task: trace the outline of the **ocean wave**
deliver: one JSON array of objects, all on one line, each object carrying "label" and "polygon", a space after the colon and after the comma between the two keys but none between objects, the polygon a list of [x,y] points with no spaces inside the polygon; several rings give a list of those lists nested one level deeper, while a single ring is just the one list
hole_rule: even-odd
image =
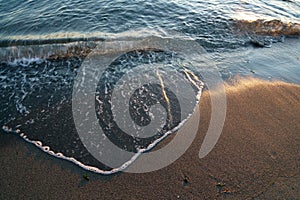
[{"label": "ocean wave", "polygon": [[182,39],[190,37],[179,35],[176,33],[167,33],[162,30],[157,30],[139,29],[141,30],[127,31],[119,33],[107,33],[97,32],[84,34],[75,32],[67,33],[56,33],[45,35],[24,35],[4,37],[0,38],[0,62],[15,65],[19,63],[25,65],[25,63],[29,64],[36,61],[37,59],[50,60],[66,59],[74,57],[85,58],[95,47],[103,42],[113,41],[124,42],[135,40],[139,38],[151,37],[156,36],[162,38],[175,38]]}]

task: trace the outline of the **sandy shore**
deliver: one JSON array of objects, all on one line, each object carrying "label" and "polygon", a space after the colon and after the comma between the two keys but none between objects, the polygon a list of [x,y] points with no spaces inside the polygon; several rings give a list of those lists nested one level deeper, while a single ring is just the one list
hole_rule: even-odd
[{"label": "sandy shore", "polygon": [[139,174],[120,173],[112,176],[103,176],[85,171],[71,163],[59,159],[53,158],[21,140],[17,136],[4,134],[0,134],[0,157],[1,161],[0,170],[0,199],[26,199],[30,198],[63,199],[210,199],[300,199],[300,133],[300,86],[279,82],[267,82],[251,79],[247,79],[227,87],[227,115],[224,128],[221,137],[212,152],[202,159],[198,157],[199,150],[210,120],[210,95],[206,91],[201,98],[200,108],[201,112],[201,119],[197,136],[192,145],[181,158],[167,167],[151,173]]}]

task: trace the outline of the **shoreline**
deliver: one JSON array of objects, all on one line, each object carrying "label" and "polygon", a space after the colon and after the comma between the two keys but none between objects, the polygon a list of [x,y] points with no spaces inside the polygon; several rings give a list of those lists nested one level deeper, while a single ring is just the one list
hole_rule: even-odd
[{"label": "shoreline", "polygon": [[118,173],[114,175],[105,176],[86,171],[69,162],[53,157],[42,152],[32,145],[27,144],[16,136],[7,134],[0,134],[0,158],[2,163],[0,173],[1,182],[0,186],[1,190],[0,198],[57,198],[61,197],[70,198],[93,198],[97,197],[115,199],[152,199],[156,198],[169,199],[266,199],[284,198],[295,199],[300,198],[299,189],[300,175],[298,169],[300,162],[300,155],[299,150],[300,136],[298,132],[300,128],[299,118],[300,106],[300,86],[282,82],[270,82],[249,78],[239,80],[231,85],[226,85],[226,89],[228,105],[225,125],[221,136],[215,148],[204,159],[199,159],[198,154],[210,120],[210,97],[207,91],[202,94],[200,102],[200,108],[201,118],[196,139],[182,157],[167,167],[157,171],[141,174]]}]

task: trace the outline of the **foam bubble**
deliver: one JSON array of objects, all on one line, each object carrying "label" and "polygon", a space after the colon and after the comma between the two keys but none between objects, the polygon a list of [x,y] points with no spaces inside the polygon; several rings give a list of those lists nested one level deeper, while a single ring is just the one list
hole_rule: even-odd
[{"label": "foam bubble", "polygon": [[28,58],[22,57],[24,58],[16,58],[12,61],[8,61],[7,63],[12,66],[18,66],[27,67],[32,64],[39,64],[45,61],[45,59],[40,58],[36,57],[32,58]]}]

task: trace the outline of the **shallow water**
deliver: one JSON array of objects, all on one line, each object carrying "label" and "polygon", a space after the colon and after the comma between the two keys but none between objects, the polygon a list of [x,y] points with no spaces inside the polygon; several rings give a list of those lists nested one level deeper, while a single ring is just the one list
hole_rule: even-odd
[{"label": "shallow water", "polygon": [[[228,80],[237,75],[244,76],[254,76],[270,80],[280,80],[300,84],[299,74],[300,58],[299,52],[300,42],[300,4],[298,0],[284,1],[242,0],[226,1],[157,1],[152,3],[145,1],[92,1],[70,0],[68,1],[0,1],[0,84],[1,91],[0,124],[5,131],[17,133],[50,154],[72,161],[82,166],[94,166],[93,170],[102,173],[112,173],[111,168],[96,160],[85,148],[76,131],[72,114],[72,95],[74,84],[87,57],[99,46],[106,44],[107,52],[100,48],[99,52],[104,60],[109,59],[111,52],[121,52],[121,56],[107,69],[98,83],[98,88],[95,94],[95,108],[101,127],[109,131],[103,135],[124,150],[135,152],[146,148],[158,139],[163,139],[165,134],[182,126],[182,122],[188,119],[199,99],[203,86],[201,73],[205,73],[209,68],[200,68],[186,62],[175,52],[162,51],[162,49],[147,49],[142,51],[122,52],[122,46],[126,47],[133,41],[148,38],[157,38],[157,43],[173,40],[177,42],[178,47],[183,46],[188,51],[190,46],[181,45],[191,40],[202,46],[201,53],[209,58],[212,66],[215,66],[224,80]],[[130,110],[133,121],[141,126],[148,125],[152,118],[147,108],[159,103],[165,113],[159,113],[156,120],[165,122],[153,137],[144,138],[138,134],[129,136],[120,131],[120,127],[127,130],[134,128],[135,124],[129,125],[125,119],[118,128],[110,118],[114,106],[122,107],[122,105],[111,105],[112,93],[122,76],[132,80],[146,74],[142,79],[150,81],[154,77],[160,81],[160,85],[144,85],[138,89],[134,87],[137,82],[124,81],[132,84],[126,85],[134,91],[130,102],[124,102],[141,111]],[[191,106],[183,116],[177,116],[181,107],[173,93],[161,85],[171,82],[177,90],[182,85],[175,80],[179,75],[192,86],[194,93],[189,100]],[[172,68],[152,68],[155,64],[163,65]],[[110,44],[118,44],[119,49]],[[126,116],[119,111],[118,116]],[[90,113],[86,113],[86,118],[90,118]],[[151,74],[156,69],[159,73]],[[128,157],[123,162],[132,158]],[[174,73],[175,75],[165,76]]]}]

